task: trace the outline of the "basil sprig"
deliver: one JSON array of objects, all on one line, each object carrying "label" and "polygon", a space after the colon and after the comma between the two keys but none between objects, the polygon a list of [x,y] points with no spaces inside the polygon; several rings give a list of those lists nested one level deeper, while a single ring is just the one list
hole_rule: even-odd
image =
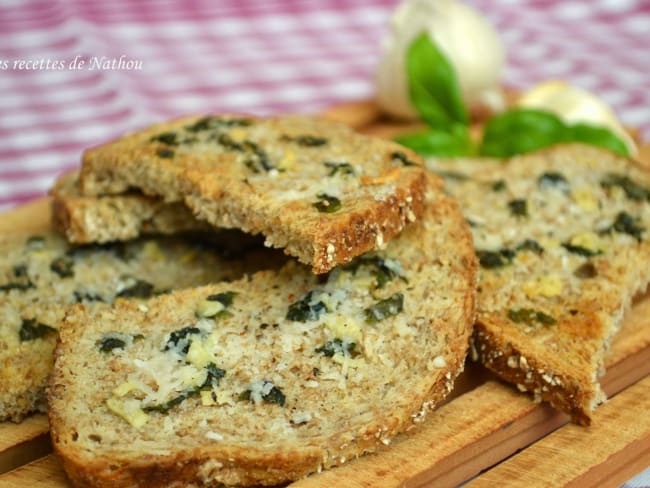
[{"label": "basil sprig", "polygon": [[429,125],[430,129],[419,133],[403,135],[396,138],[397,142],[425,156],[466,156],[475,152],[468,130],[469,117],[462,96],[454,67],[427,34],[420,34],[409,46],[406,63],[410,99],[420,117]]},{"label": "basil sprig", "polygon": [[493,157],[503,158],[518,154],[529,152],[549,146],[566,138],[566,126],[557,116],[545,111],[529,109],[514,109],[498,115],[489,120],[485,126],[480,151],[481,155]]},{"label": "basil sprig", "polygon": [[568,124],[551,112],[536,109],[516,108],[495,116],[486,123],[482,140],[477,149],[469,134],[469,119],[454,67],[427,34],[423,32],[409,45],[406,63],[410,99],[417,112],[430,128],[423,132],[401,135],[395,138],[397,142],[412,149],[425,157],[439,156],[448,157],[470,156],[478,154],[491,157],[504,158],[533,151],[559,143],[578,142],[606,148],[625,157],[630,155],[624,142],[609,129],[584,123]]},{"label": "basil sprig", "polygon": [[555,115],[549,112],[540,110],[519,108],[510,110],[494,117],[486,124],[480,151],[481,155],[502,158],[529,152],[563,142],[580,142],[609,149],[614,152],[625,156],[629,155],[627,148],[621,139],[607,129],[582,123],[573,125],[567,124]]},{"label": "basil sprig", "polygon": [[445,56],[431,40],[427,34],[421,34],[410,44],[407,55],[407,69],[409,84],[409,93],[414,106],[423,120],[433,128],[442,129],[454,123],[467,125],[469,118],[462,97],[454,68]]},{"label": "basil sprig", "polygon": [[432,129],[417,133],[406,134],[395,137],[395,141],[402,145],[407,147],[426,157],[441,156],[453,157],[468,156],[474,153],[474,148],[467,128],[459,125],[455,125],[448,131],[437,129]]}]

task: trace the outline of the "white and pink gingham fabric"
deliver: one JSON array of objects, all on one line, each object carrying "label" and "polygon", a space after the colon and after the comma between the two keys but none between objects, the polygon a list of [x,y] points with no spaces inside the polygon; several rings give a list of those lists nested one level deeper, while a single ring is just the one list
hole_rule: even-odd
[{"label": "white and pink gingham fabric", "polygon": [[[337,102],[372,97],[375,66],[396,0],[194,0],[186,1],[0,0],[0,211],[44,194],[57,175],[78,165],[83,149],[155,121],[194,112],[235,111],[263,114],[292,111],[315,112]],[[521,89],[547,78],[564,79],[595,92],[612,105],[625,123],[642,129],[643,136],[650,140],[650,1],[646,0],[474,0],[469,2],[487,15],[502,34],[509,54],[504,83]],[[630,486],[650,486],[649,471]]]},{"label": "white and pink gingham fabric", "polygon": [[[0,211],[42,195],[60,172],[77,166],[83,149],[154,121],[194,112],[241,111],[262,114],[290,111],[313,112],[337,102],[368,97],[373,95],[374,69],[396,0],[260,0],[182,1],[0,0]],[[475,0],[470,2],[486,14],[503,34],[509,57],[504,83],[522,88],[546,78],[561,78],[598,93],[615,108],[625,123],[642,128],[645,137],[650,138],[650,4],[649,0],[556,1],[545,0]]]}]

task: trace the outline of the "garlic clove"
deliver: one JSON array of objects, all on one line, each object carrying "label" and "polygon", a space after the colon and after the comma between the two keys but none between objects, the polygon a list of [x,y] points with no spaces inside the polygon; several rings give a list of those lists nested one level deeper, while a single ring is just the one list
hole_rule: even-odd
[{"label": "garlic clove", "polygon": [[505,60],[505,50],[497,32],[479,12],[456,0],[405,0],[397,9],[391,20],[391,33],[383,45],[383,55],[379,63],[376,81],[378,103],[384,111],[399,118],[414,119],[418,116],[410,101],[406,68],[406,53],[411,42],[422,32],[426,32],[447,57],[456,72],[465,103],[471,111],[478,108],[496,112],[505,109],[505,102],[500,86],[500,82]]},{"label": "garlic clove", "polygon": [[602,100],[592,93],[559,80],[549,80],[535,86],[523,94],[517,101],[517,106],[551,111],[568,124],[586,123],[607,128],[621,138],[632,155],[637,154],[637,147],[631,136],[624,128],[610,107]]}]

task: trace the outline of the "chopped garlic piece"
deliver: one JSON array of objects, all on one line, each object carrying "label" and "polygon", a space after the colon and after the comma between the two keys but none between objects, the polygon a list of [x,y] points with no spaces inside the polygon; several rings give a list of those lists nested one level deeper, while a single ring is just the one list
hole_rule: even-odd
[{"label": "chopped garlic piece", "polygon": [[558,277],[549,275],[538,278],[537,280],[524,283],[522,287],[523,290],[529,298],[533,298],[537,296],[552,297],[560,295],[562,293],[563,287],[562,281]]},{"label": "chopped garlic piece", "polygon": [[138,386],[134,383],[130,381],[122,383],[112,390],[113,395],[120,397],[124,396],[130,392],[138,389]]},{"label": "chopped garlic piece", "polygon": [[149,241],[144,244],[143,249],[143,255],[149,259],[156,261],[160,261],[166,259],[163,253],[158,245],[155,241]]},{"label": "chopped garlic piece", "polygon": [[216,405],[217,403],[213,397],[213,393],[212,389],[207,391],[201,391],[200,393],[201,401],[202,405],[207,406]]},{"label": "chopped garlic piece", "polygon": [[213,317],[217,314],[222,311],[226,308],[220,301],[213,301],[205,299],[200,302],[197,307],[196,315],[204,318]]},{"label": "chopped garlic piece", "polygon": [[246,129],[240,128],[235,128],[231,130],[230,129],[229,135],[232,140],[236,142],[241,142],[245,140],[248,136],[248,132]]},{"label": "chopped garlic piece", "polygon": [[107,406],[107,407],[111,412],[125,420],[135,428],[139,428],[145,425],[148,420],[148,416],[140,407],[140,402],[136,399],[124,399],[124,400],[112,397],[105,401]]},{"label": "chopped garlic piece", "polygon": [[284,154],[284,156],[280,160],[277,165],[278,169],[286,170],[293,169],[296,165],[296,156],[295,152],[291,149],[287,149]]},{"label": "chopped garlic piece", "polygon": [[209,363],[217,361],[213,353],[214,349],[213,335],[211,335],[204,340],[197,339],[192,341],[187,354],[187,361],[199,369],[206,367]]},{"label": "chopped garlic piece", "polygon": [[325,325],[335,336],[342,339],[346,337],[356,341],[360,341],[362,337],[362,332],[360,324],[355,318],[339,315],[335,315],[326,319]]},{"label": "chopped garlic piece", "polygon": [[570,245],[583,248],[594,253],[598,253],[606,251],[602,242],[602,241],[598,235],[592,232],[583,232],[573,236],[569,242]]},{"label": "chopped garlic piece", "polygon": [[579,188],[572,191],[572,197],[576,204],[584,210],[589,211],[594,211],[598,210],[599,206],[599,201],[590,189],[586,188]]}]

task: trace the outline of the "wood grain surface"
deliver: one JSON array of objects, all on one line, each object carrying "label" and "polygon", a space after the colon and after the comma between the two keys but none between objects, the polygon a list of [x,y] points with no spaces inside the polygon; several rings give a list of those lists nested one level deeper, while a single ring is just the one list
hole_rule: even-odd
[{"label": "wood grain surface", "polygon": [[[650,464],[650,294],[638,297],[631,311],[627,315],[607,357],[607,372],[601,382],[611,400],[597,409],[592,427],[584,428],[567,423],[567,417],[544,404],[537,404],[514,388],[496,380],[480,366],[471,364],[460,378],[449,400],[428,416],[425,422],[399,437],[382,452],[366,456],[292,484],[301,488],[425,486],[453,486],[471,479],[469,486],[616,486]],[[58,459],[51,451],[45,415],[35,415],[20,424],[0,423],[0,486],[15,487],[35,486],[54,487],[69,486]],[[363,132],[386,137],[421,126],[399,123],[384,118],[372,102],[361,101],[335,107],[324,113],[328,117],[343,122]],[[48,200],[44,198],[0,216],[0,233],[29,233],[49,228]],[[650,145],[641,147],[641,155],[650,165]]]}]

